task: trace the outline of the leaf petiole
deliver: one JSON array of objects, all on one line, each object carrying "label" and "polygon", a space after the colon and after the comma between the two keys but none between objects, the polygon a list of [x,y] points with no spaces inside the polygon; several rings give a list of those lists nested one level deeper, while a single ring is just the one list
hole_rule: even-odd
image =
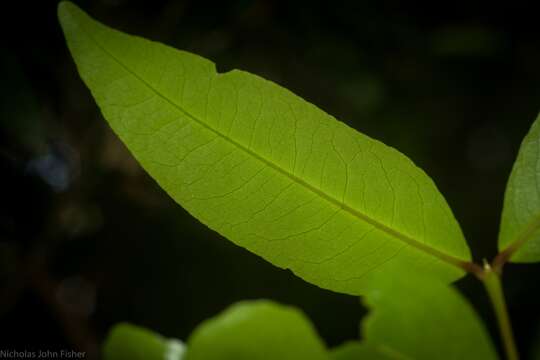
[{"label": "leaf petiole", "polygon": [[519,357],[515,343],[512,329],[501,284],[500,273],[492,268],[489,263],[485,262],[483,275],[480,278],[486,289],[496,315],[500,334],[508,360],[518,360]]}]

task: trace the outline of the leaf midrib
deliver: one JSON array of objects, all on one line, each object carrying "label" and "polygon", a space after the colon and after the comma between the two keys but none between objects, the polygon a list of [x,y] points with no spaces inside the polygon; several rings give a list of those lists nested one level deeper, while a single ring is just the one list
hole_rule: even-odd
[{"label": "leaf midrib", "polygon": [[[140,81],[148,88],[172,106],[199,125],[240,149],[269,167],[285,176],[309,190],[327,201],[331,204],[344,210],[355,217],[375,227],[381,231],[419,250],[437,258],[440,260],[463,270],[467,268],[468,262],[447,254],[397,231],[340,201],[329,195],[271,161],[252,151],[240,143],[213,128],[187,111],[180,105],[173,101],[163,94],[135,72],[128,67],[98,41],[76,20],[75,23],[96,45],[100,49],[111,58],[126,71]],[[68,10],[73,18],[73,14]]]},{"label": "leaf midrib", "polygon": [[518,236],[506,246],[504,250],[501,251],[501,254],[505,254],[507,259],[511,258],[513,254],[514,254],[526,243],[527,243],[540,227],[540,213],[526,226],[525,230],[518,234]]}]

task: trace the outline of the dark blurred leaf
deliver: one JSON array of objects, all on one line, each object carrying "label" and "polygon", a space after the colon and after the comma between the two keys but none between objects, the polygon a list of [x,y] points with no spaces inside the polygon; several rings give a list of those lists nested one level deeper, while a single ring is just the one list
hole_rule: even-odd
[{"label": "dark blurred leaf", "polygon": [[348,342],[332,350],[331,355],[331,360],[389,360],[396,359],[396,357],[384,354],[385,353],[375,346],[367,343],[353,342]]},{"label": "dark blurred leaf", "polygon": [[103,352],[104,360],[181,360],[185,351],[184,346],[180,341],[172,339],[165,339],[162,336],[151,331],[137,326],[125,323],[121,323],[113,327],[108,336],[104,345]]},{"label": "dark blurred leaf", "polygon": [[324,344],[307,318],[297,309],[272,302],[262,301],[239,302],[215,317],[202,323],[192,334],[187,343],[186,360],[267,360],[271,359],[288,360],[308,359],[313,360],[328,360],[328,354]]},{"label": "dark blurred leaf", "polygon": [[486,360],[498,358],[491,341],[481,321],[471,306],[457,290],[435,279],[418,274],[408,279],[392,280],[382,277],[374,278],[372,290],[366,295],[365,303],[372,310],[362,323],[362,336],[368,342],[384,349],[386,355],[394,355],[398,358],[421,360],[430,360],[481,359]]}]

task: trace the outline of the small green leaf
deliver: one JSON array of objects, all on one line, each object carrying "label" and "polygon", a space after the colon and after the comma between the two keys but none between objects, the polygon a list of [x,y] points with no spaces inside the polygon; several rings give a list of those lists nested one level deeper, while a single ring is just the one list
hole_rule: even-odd
[{"label": "small green leaf", "polygon": [[458,291],[440,281],[417,274],[416,276],[398,281],[385,278],[373,278],[374,284],[366,297],[366,304],[372,311],[363,321],[362,328],[363,337],[372,344],[379,346],[385,353],[397,359],[437,360],[479,359],[488,360],[497,358],[493,345],[483,325],[473,309]]},{"label": "small green leaf", "polygon": [[538,117],[522,142],[507,185],[504,202],[499,238],[499,251],[507,253],[511,262],[535,262],[540,261],[540,117]]},{"label": "small green leaf", "polygon": [[291,307],[281,305],[268,301],[259,301],[241,302],[232,306],[214,318],[204,322],[193,332],[188,341],[186,360],[265,360],[269,359],[292,360],[304,359],[317,360],[328,360],[327,350],[308,319],[299,311]]},{"label": "small green leaf", "polygon": [[213,63],[199,56],[114,30],[95,21],[70,2],[59,4],[59,18],[70,49],[82,78],[91,91],[105,118],[140,163],[168,194],[199,220],[235,243],[261,256],[277,266],[290,269],[300,277],[321,287],[350,294],[362,294],[367,274],[399,276],[412,269],[431,273],[447,283],[463,276],[470,253],[459,226],[447,204],[430,178],[401,153],[358,132],[280,86],[249,73],[237,70],[222,74],[217,73]]},{"label": "small green leaf", "polygon": [[355,342],[351,341],[340,346],[332,350],[331,355],[331,360],[395,360],[396,358],[389,355],[386,355],[380,350],[377,347],[367,343]]},{"label": "small green leaf", "polygon": [[104,360],[182,360],[185,349],[183,343],[175,339],[167,339],[158,334],[144,328],[125,323],[121,323],[113,327],[104,345],[103,352]]}]

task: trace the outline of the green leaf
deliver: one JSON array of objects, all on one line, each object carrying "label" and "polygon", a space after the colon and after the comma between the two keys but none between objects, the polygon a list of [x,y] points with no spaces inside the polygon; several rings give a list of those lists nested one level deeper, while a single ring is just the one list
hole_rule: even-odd
[{"label": "green leaf", "polygon": [[365,303],[371,310],[370,314],[362,321],[362,337],[386,353],[396,359],[437,360],[478,359],[488,360],[497,358],[493,345],[482,323],[471,306],[457,290],[435,279],[419,275],[407,279],[395,280],[381,277],[372,279],[374,283],[366,297]]},{"label": "green leaf", "polygon": [[268,301],[260,301],[241,302],[232,306],[214,318],[206,321],[196,328],[188,340],[188,346],[186,354],[186,360],[264,360],[269,359],[292,360],[304,359],[317,360],[328,360],[327,350],[311,324],[301,312],[291,307],[281,305]]},{"label": "green leaf", "polygon": [[540,117],[538,117],[527,134],[522,143],[508,182],[505,195],[499,238],[499,250],[504,253],[514,262],[535,262],[540,261],[540,134]]},{"label": "green leaf", "polygon": [[378,273],[401,276],[410,269],[428,272],[449,283],[463,275],[470,253],[459,226],[447,204],[430,178],[401,153],[358,132],[280,86],[254,75],[238,70],[218,74],[213,63],[201,57],[111,29],[93,20],[73,4],[63,1],[59,6],[59,18],[70,49],[82,78],[91,91],[105,118],[140,163],[168,194],[199,220],[235,243],[261,256],[277,266],[290,269],[300,277],[321,287],[350,294],[362,294],[366,275]]},{"label": "green leaf", "polygon": [[182,360],[185,349],[183,343],[175,339],[165,339],[160,335],[146,329],[126,323],[121,323],[113,327],[104,345],[103,352],[104,360]]},{"label": "green leaf", "polygon": [[355,342],[351,341],[340,346],[332,350],[331,355],[331,360],[394,360],[397,358],[390,355],[385,354],[375,346],[367,343],[362,342]]}]

